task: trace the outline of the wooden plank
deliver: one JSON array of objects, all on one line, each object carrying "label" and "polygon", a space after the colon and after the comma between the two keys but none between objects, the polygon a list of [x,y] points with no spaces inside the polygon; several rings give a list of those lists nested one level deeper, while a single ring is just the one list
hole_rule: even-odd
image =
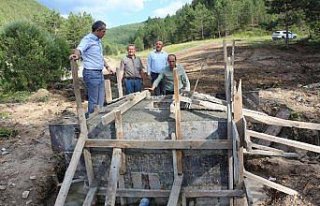
[{"label": "wooden plank", "polygon": [[254,150],[248,151],[244,150],[244,153],[250,155],[254,155],[271,156],[282,157],[291,158],[295,158],[299,157],[299,155],[295,153],[284,153],[284,152],[282,153],[269,151],[261,150]]},{"label": "wooden plank", "polygon": [[239,185],[240,183],[240,165],[239,156],[238,152],[240,144],[240,141],[238,133],[235,122],[233,121],[232,120],[232,125],[233,139],[232,137],[233,145],[233,151],[232,149],[233,157],[233,169],[234,167],[233,173],[234,183],[235,185]]},{"label": "wooden plank", "polygon": [[[233,136],[232,135],[232,116],[231,97],[231,77],[230,75],[231,71],[230,63],[229,59],[228,59],[225,66],[225,91],[227,106],[227,138],[228,140],[232,140]],[[232,150],[228,150],[228,187],[231,191],[233,188],[234,181],[233,176],[234,178],[233,169],[233,159]],[[234,205],[233,204],[233,200],[230,200],[230,206]]]},{"label": "wooden plank", "polygon": [[113,206],[115,205],[116,195],[117,185],[121,163],[121,149],[117,148],[116,147],[113,151],[111,163],[110,168],[108,179],[108,186],[106,192],[105,206]]},{"label": "wooden plank", "polygon": [[[245,194],[243,190],[190,190],[182,189],[181,192],[182,195],[185,195],[186,198],[205,197],[241,197]],[[170,195],[171,191],[169,190],[147,189],[122,189],[118,188],[116,194],[117,197],[130,197],[134,198],[143,197],[161,197],[168,198]],[[106,188],[101,186],[98,190],[98,194],[105,194]]]},{"label": "wooden plank", "polygon": [[248,179],[244,179],[244,185],[245,193],[247,201],[248,206],[252,206],[253,204],[253,196],[249,188],[249,184],[247,180]]},{"label": "wooden plank", "polygon": [[[115,114],[115,118],[116,136],[118,140],[120,140],[124,139],[123,135],[124,135],[123,131],[123,127],[121,111],[119,110],[117,110],[113,113]],[[122,149],[121,157],[121,161],[120,174],[123,175],[126,173],[126,157],[124,152]]]},{"label": "wooden plank", "polygon": [[298,195],[298,192],[282,185],[272,182],[266,179],[251,173],[247,171],[244,171],[244,176],[248,178],[261,183],[267,186],[275,189],[282,192],[287,194],[290,195]]},{"label": "wooden plank", "polygon": [[[172,150],[173,160],[173,166],[174,176],[178,176],[177,160],[177,157],[176,150]],[[175,133],[173,133],[171,134],[171,138],[174,142],[176,139]]]},{"label": "wooden plank", "polygon": [[187,198],[205,197],[222,197],[226,198],[235,197],[242,197],[244,194],[245,193],[241,190],[197,190],[183,190],[182,192],[184,193]]},{"label": "wooden plank", "polygon": [[182,182],[183,180],[183,175],[179,175],[174,177],[174,181],[172,187],[169,198],[167,205],[168,206],[176,206],[178,202],[180,194]]},{"label": "wooden plank", "polygon": [[[282,128],[281,126],[273,125],[269,125],[265,131],[264,133],[269,135],[276,136],[280,133]],[[290,116],[290,112],[288,108],[279,108],[281,109],[277,112],[276,117],[279,118],[284,119],[288,119]],[[270,146],[271,144],[271,142],[263,140],[258,140],[258,142],[257,143],[261,145]]]},{"label": "wooden plank", "polygon": [[[175,111],[175,132],[177,141],[179,141],[182,139],[181,124],[181,118],[180,103],[179,84],[179,80],[177,68],[173,70],[174,82],[174,93]],[[176,160],[178,174],[181,175],[183,172],[183,156],[182,151],[176,151]]]},{"label": "wooden plank", "polygon": [[225,38],[223,41],[223,52],[225,65],[227,62],[227,56],[228,58],[227,49],[227,44]]},{"label": "wooden plank", "polygon": [[281,153],[283,154],[285,152],[282,150],[266,146],[253,143],[251,144],[252,148],[254,148],[262,150],[274,152]]},{"label": "wooden plank", "polygon": [[118,107],[114,109],[105,115],[101,117],[102,121],[102,124],[106,125],[110,123],[115,120],[114,112],[117,110],[120,110],[122,115],[124,113],[127,111],[135,105],[141,101],[145,98],[146,98],[147,93],[150,93],[146,90],[142,92],[135,93],[130,96],[133,99],[130,99]]},{"label": "wooden plank", "polygon": [[89,150],[90,149],[84,149],[83,153],[85,162],[86,171],[89,184],[89,186],[92,186],[92,184],[94,180],[94,173],[92,163],[92,159],[91,154]]},{"label": "wooden plank", "polygon": [[91,206],[94,200],[96,193],[98,189],[97,187],[91,187],[88,192],[84,201],[82,205],[85,206]]},{"label": "wooden plank", "polygon": [[200,100],[207,101],[214,103],[220,104],[225,106],[227,105],[226,101],[215,97],[210,95],[196,92],[195,91],[192,95],[192,99],[196,99]]},{"label": "wooden plank", "polygon": [[306,151],[311,151],[316,153],[320,153],[320,146],[318,146],[310,144],[297,141],[293,140],[286,139],[274,136],[268,135],[263,133],[259,133],[251,130],[247,130],[247,132],[249,136],[270,141],[275,142],[286,145],[301,149],[308,150]]},{"label": "wooden plank", "polygon": [[120,68],[117,67],[116,70],[117,79],[118,95],[120,98],[123,96],[123,92],[122,81],[122,77],[121,73]]},{"label": "wooden plank", "polygon": [[69,189],[79,161],[86,141],[88,132],[87,130],[86,121],[85,117],[84,110],[81,103],[81,98],[79,86],[78,72],[78,68],[75,61],[71,61],[71,66],[73,79],[74,91],[76,99],[78,118],[79,118],[80,128],[81,133],[80,134],[76,145],[71,159],[67,169],[65,173],[64,179],[55,202],[55,206],[59,206],[64,205]]},{"label": "wooden plank", "polygon": [[107,103],[111,103],[112,101],[112,91],[111,82],[109,78],[107,79],[105,79],[105,83],[106,99]]},{"label": "wooden plank", "polygon": [[86,147],[105,148],[116,148],[139,149],[150,149],[152,150],[157,149],[161,150],[182,149],[188,149],[186,150],[195,149],[219,150],[224,149],[232,149],[232,144],[231,140],[225,140],[221,139],[213,140],[182,140],[178,141],[166,140],[125,140],[103,139],[88,139],[85,145]]},{"label": "wooden plank", "polygon": [[276,125],[284,127],[292,127],[306,129],[316,130],[320,130],[320,124],[316,123],[300,122],[298,121],[286,120],[279,118],[260,114],[258,112],[254,113],[250,112],[244,112],[244,116],[248,118],[250,120],[256,122],[260,122],[269,125]]},{"label": "wooden plank", "polygon": [[[125,180],[124,175],[122,175],[120,174],[118,183],[119,185],[119,189],[125,189]],[[127,204],[127,199],[123,197],[122,198],[121,196],[120,201],[121,206],[126,206]],[[121,168],[120,169],[121,171]]]}]

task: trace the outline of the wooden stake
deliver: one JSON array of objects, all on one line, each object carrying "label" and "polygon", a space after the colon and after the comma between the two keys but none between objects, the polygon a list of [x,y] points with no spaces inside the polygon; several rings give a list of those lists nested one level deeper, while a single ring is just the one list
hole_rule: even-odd
[{"label": "wooden stake", "polygon": [[110,168],[108,179],[108,185],[106,193],[105,206],[113,206],[115,205],[116,195],[117,185],[121,163],[121,149],[115,148],[113,151],[111,163]]},{"label": "wooden stake", "polygon": [[[175,126],[176,131],[176,133],[175,131],[177,141],[181,140],[182,139],[181,126],[181,120],[180,103],[179,84],[179,79],[177,69],[175,69],[173,70],[174,82],[174,92],[175,110],[175,120],[176,128]],[[177,167],[178,173],[180,176],[183,172],[183,156],[182,151],[176,151],[177,161]]]},{"label": "wooden stake", "polygon": [[121,76],[123,76],[119,73],[121,73],[120,68],[117,67],[116,70],[117,80],[118,94],[120,99],[123,95],[122,78],[121,80]]}]

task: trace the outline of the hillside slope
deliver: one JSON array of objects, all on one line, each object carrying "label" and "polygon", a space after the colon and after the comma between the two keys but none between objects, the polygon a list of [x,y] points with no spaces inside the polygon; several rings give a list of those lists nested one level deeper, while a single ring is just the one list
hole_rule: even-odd
[{"label": "hillside slope", "polygon": [[107,42],[110,43],[122,44],[127,45],[129,42],[130,37],[134,36],[134,35],[140,27],[143,27],[144,23],[135,23],[133,24],[123,25],[121,26],[110,28],[108,31],[106,39]]},{"label": "hillside slope", "polygon": [[42,13],[49,10],[44,6],[43,6],[36,1],[34,0],[22,0],[24,1],[18,0],[1,0],[0,3],[0,27],[12,21],[19,20],[25,20],[29,19],[35,15],[35,14]]}]

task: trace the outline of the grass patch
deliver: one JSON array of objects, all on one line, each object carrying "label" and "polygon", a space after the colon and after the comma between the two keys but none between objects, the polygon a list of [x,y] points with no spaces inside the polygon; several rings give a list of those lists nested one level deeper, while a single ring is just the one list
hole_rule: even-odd
[{"label": "grass patch", "polygon": [[5,112],[0,112],[0,120],[8,119],[9,117],[9,113]]},{"label": "grass patch", "polygon": [[22,103],[27,102],[28,99],[31,93],[26,91],[18,91],[20,92],[10,93],[6,93],[0,94],[0,103]]},{"label": "grass patch", "polygon": [[0,127],[0,138],[7,138],[16,137],[18,135],[18,131],[14,129],[2,127]]}]

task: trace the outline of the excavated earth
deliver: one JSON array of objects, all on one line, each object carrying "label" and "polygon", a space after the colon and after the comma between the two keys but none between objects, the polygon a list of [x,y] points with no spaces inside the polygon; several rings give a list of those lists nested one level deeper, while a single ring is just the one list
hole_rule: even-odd
[{"label": "excavated earth", "polygon": [[[0,127],[4,127],[14,131],[10,137],[0,137],[0,206],[23,205],[51,205],[45,201],[58,191],[61,177],[56,175],[56,170],[60,174],[64,167],[58,157],[52,153],[48,125],[53,121],[60,118],[69,118],[75,115],[76,109],[71,86],[55,85],[49,91],[41,90],[31,96],[27,102],[0,104]],[[288,108],[290,112],[289,119],[301,121],[320,123],[320,54],[319,49],[300,44],[291,44],[288,49],[277,44],[268,45],[262,44],[249,45],[244,42],[238,41],[235,51],[235,68],[234,81],[242,80],[245,107],[274,115],[282,108]],[[265,188],[268,199],[259,205],[320,205],[320,159],[318,154],[276,145],[275,146],[285,150],[298,153],[301,157],[297,159],[291,159],[264,157],[245,157],[245,168],[249,171],[294,189],[300,193],[300,197],[292,198],[272,189]],[[196,91],[213,95],[224,98],[224,74],[223,51],[221,44],[209,44],[182,51],[177,53],[178,61],[185,66],[193,89],[196,81],[200,79]],[[290,138],[314,144],[320,145],[319,132],[299,129],[283,128],[279,136]],[[249,124],[249,127],[253,127],[263,132],[267,125],[257,125]],[[208,65],[201,69],[200,65],[204,62]]]}]

